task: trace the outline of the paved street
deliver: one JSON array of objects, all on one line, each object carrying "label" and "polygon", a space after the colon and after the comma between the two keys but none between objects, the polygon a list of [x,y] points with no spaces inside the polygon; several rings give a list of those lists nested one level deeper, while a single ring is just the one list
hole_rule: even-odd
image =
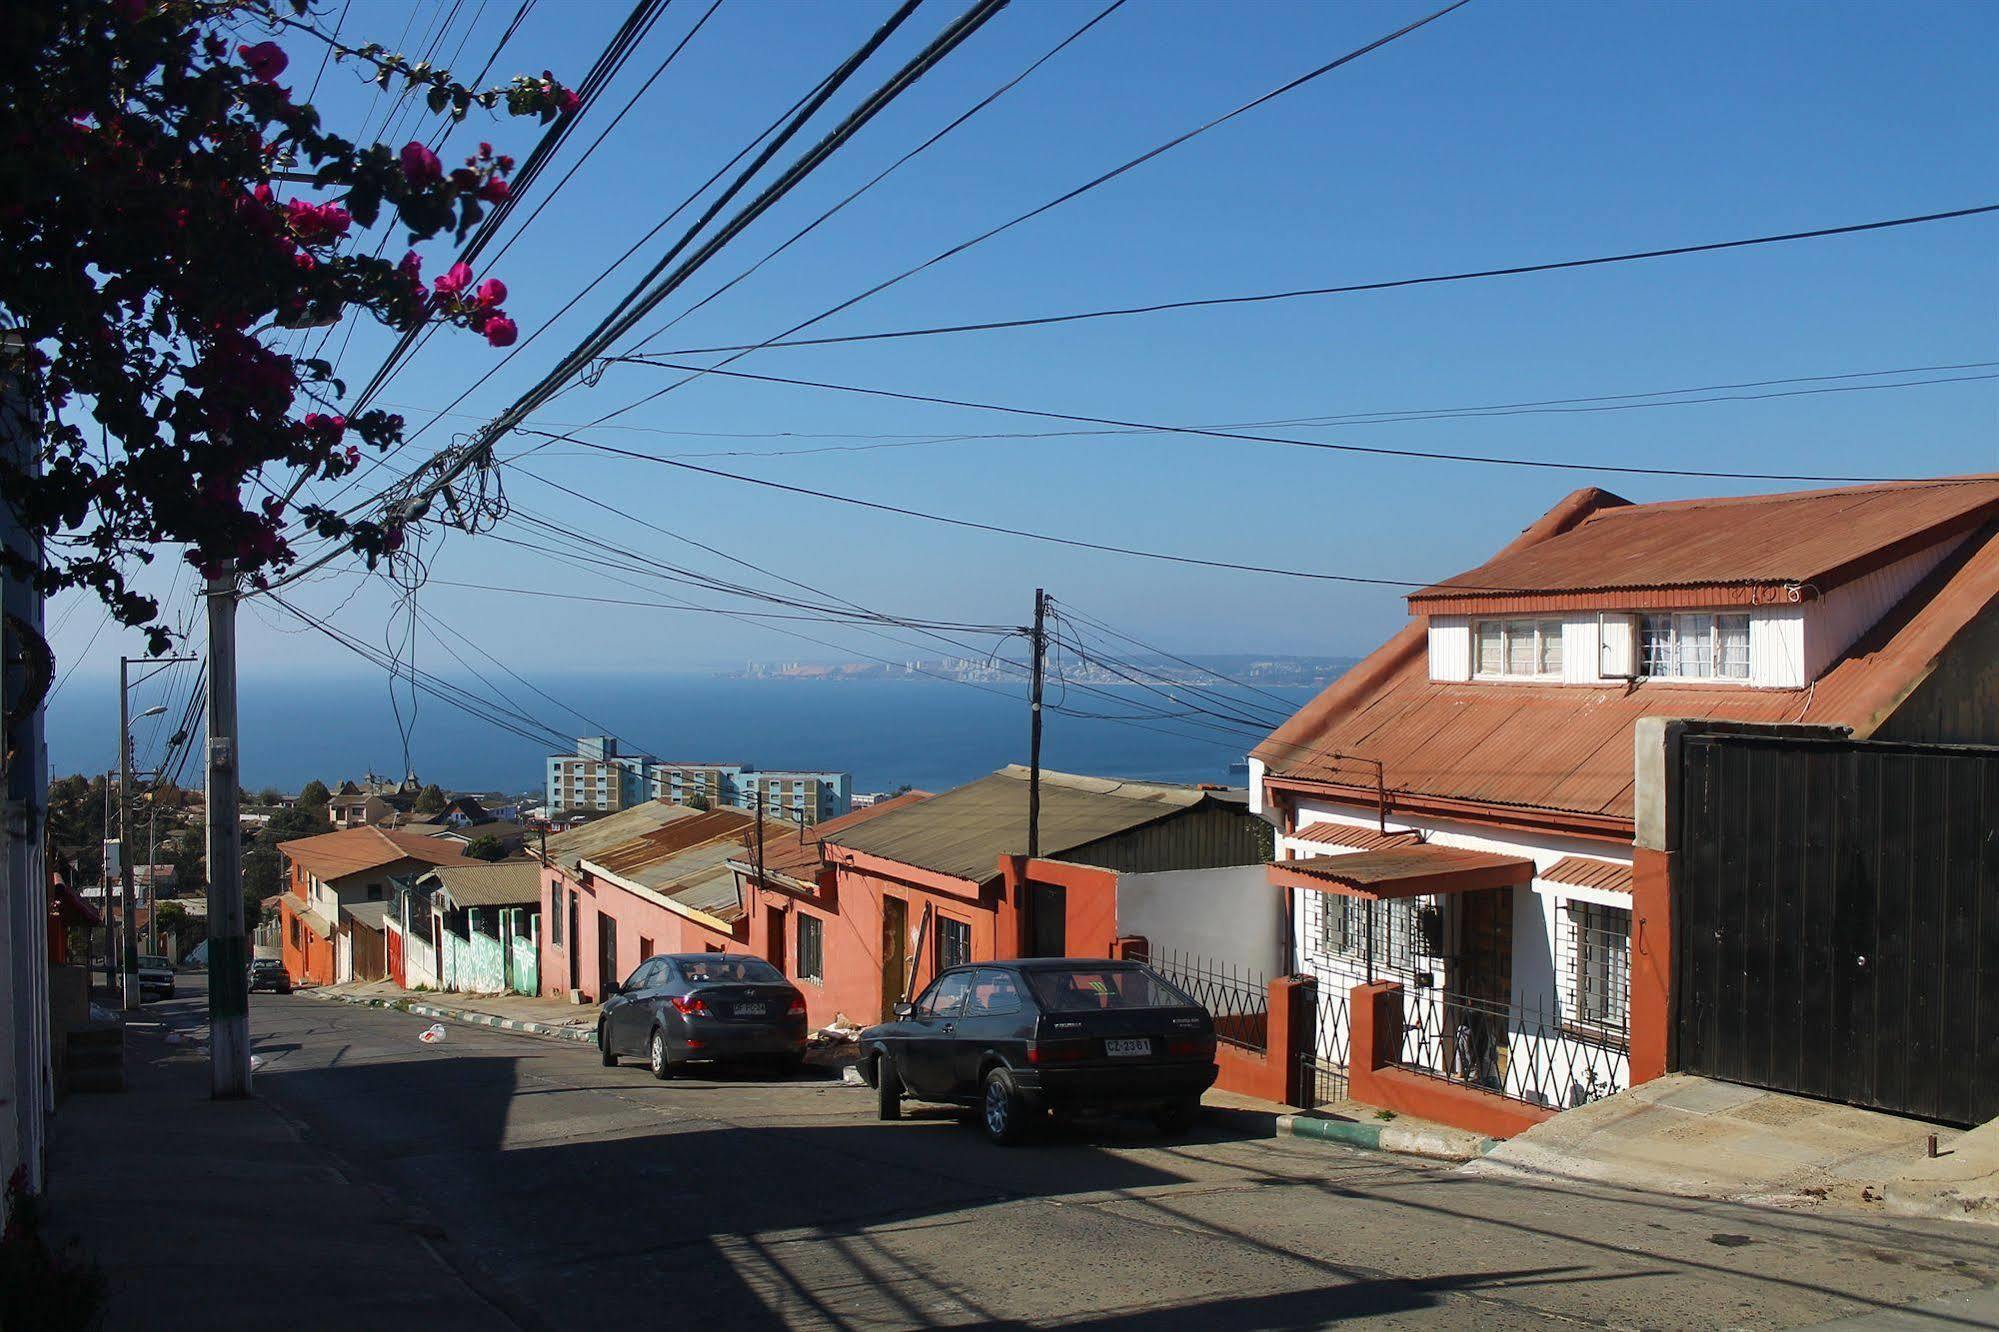
[{"label": "paved street", "polygon": [[[440,1044],[418,1042],[427,1019],[299,997],[256,996],[253,1017],[261,1094],[337,1158],[346,1174],[387,1190],[408,1214],[412,1247],[427,1242],[469,1287],[525,1328],[672,1324],[715,1327],[976,1325],[1214,1329],[1346,1325],[1506,1328],[1561,1322],[1614,1327],[1788,1327],[1871,1312],[1999,1282],[1999,1248],[1988,1231],[1958,1225],[1763,1210],[1590,1188],[1472,1179],[1443,1166],[1312,1143],[1238,1139],[1216,1132],[1170,1144],[1138,1126],[1065,1136],[1026,1150],[996,1150],[944,1113],[886,1126],[873,1120],[868,1094],[826,1080],[699,1077],[659,1084],[638,1068],[601,1069],[594,1049],[454,1025]],[[199,1024],[199,993],[148,1010],[177,1024]],[[1937,1327],[1979,1325],[1961,1315],[1923,1320]]]}]

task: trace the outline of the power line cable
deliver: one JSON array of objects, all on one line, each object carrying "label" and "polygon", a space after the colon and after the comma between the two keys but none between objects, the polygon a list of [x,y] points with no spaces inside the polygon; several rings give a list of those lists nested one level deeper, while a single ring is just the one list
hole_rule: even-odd
[{"label": "power line cable", "polygon": [[[903,401],[1144,431],[1345,453],[1518,468],[1683,478],[1857,484],[1929,480],[1925,478],[1776,473],[1655,467],[1485,455],[1309,440],[1062,412],[714,368],[702,372],[750,381],[816,389]],[[695,367],[638,357],[634,362],[679,371]],[[609,446],[565,436],[557,436],[596,450],[619,452]],[[632,454],[657,461],[668,462],[656,455]],[[525,431],[545,435],[551,432]]]},{"label": "power line cable", "polygon": [[662,353],[674,357],[785,348],[810,347],[1038,327],[1185,310],[1265,303],[1543,273],[1856,234],[1965,218],[1999,212],[1999,203],[1960,209],[1808,230],[1575,259],[1361,283],[1230,296],[1167,301],[1047,315],[796,339],[786,337],[764,342],[697,347]]}]

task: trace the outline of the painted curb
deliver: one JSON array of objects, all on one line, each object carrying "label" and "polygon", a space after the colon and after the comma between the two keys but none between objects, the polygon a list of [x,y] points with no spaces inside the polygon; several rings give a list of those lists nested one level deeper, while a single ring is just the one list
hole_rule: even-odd
[{"label": "painted curb", "polygon": [[595,1045],[595,1030],[570,1027],[559,1027],[529,1020],[517,1020],[484,1013],[455,1009],[413,1001],[390,1000],[378,997],[332,994],[314,989],[298,991],[318,999],[387,1009],[396,1008],[417,1016],[425,1016],[490,1027],[540,1037]]},{"label": "painted curb", "polygon": [[1493,1138],[1444,1133],[1386,1123],[1367,1123],[1280,1114],[1274,1122],[1277,1135],[1333,1142],[1354,1147],[1443,1160],[1468,1161],[1487,1154],[1499,1144]]}]

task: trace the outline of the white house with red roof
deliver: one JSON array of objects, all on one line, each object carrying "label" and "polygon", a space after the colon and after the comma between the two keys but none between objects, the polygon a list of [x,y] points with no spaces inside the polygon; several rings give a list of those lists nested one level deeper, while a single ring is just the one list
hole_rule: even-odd
[{"label": "white house with red roof", "polygon": [[1771,495],[1635,504],[1594,487],[1570,494],[1485,564],[1410,595],[1411,623],[1276,730],[1252,753],[1252,792],[1282,833],[1270,878],[1287,892],[1296,968],[1319,979],[1319,1060],[1337,1078],[1354,1052],[1348,988],[1370,980],[1400,983],[1404,1033],[1359,1035],[1400,1047],[1400,1061],[1515,1103],[1562,1109],[1663,1072],[1663,1044],[1648,1019],[1633,1027],[1632,956],[1645,947],[1632,915],[1636,791],[1635,734],[1647,717],[1831,726],[1860,739],[1999,742],[1999,476],[1974,476]]}]

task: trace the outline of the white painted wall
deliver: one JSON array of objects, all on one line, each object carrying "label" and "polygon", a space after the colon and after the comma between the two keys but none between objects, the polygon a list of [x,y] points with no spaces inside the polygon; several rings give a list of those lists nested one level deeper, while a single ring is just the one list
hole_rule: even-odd
[{"label": "white painted wall", "polygon": [[1212,961],[1252,969],[1271,979],[1284,972],[1282,891],[1269,884],[1264,864],[1235,867],[1118,875],[1117,887],[1117,924],[1120,935],[1142,935],[1156,947],[1195,954]]},{"label": "white painted wall", "polygon": [[1471,679],[1473,664],[1470,626],[1471,618],[1462,616],[1430,616],[1428,627],[1430,678],[1435,681],[1463,682]]},{"label": "white painted wall", "polygon": [[1954,537],[1939,542],[1897,562],[1845,584],[1812,603],[1803,623],[1802,657],[1807,678],[1816,678],[1960,545],[1964,537]]}]

